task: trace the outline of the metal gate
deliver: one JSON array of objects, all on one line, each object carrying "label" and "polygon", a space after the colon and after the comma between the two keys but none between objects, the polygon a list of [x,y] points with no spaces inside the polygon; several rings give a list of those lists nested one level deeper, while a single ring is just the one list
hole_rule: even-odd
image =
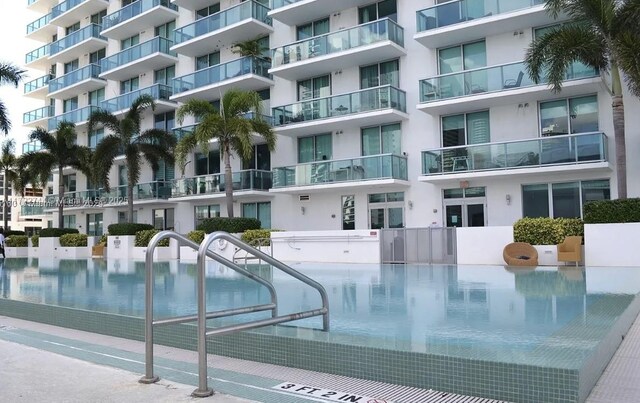
[{"label": "metal gate", "polygon": [[427,228],[413,228],[381,229],[381,259],[382,263],[408,263],[437,264],[456,264],[456,236],[455,227],[429,227]]}]

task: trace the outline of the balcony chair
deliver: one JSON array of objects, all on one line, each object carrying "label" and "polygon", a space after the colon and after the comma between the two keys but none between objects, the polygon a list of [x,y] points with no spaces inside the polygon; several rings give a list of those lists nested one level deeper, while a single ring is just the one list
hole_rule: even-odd
[{"label": "balcony chair", "polygon": [[512,79],[506,79],[503,85],[503,89],[506,89],[517,88],[521,86],[524,75],[524,71],[520,71],[516,80]]},{"label": "balcony chair", "polygon": [[557,245],[557,258],[558,262],[575,262],[576,267],[582,259],[582,236],[567,236],[563,242]]},{"label": "balcony chair", "polygon": [[528,243],[522,242],[515,242],[507,245],[503,250],[503,258],[508,266],[538,266],[538,253],[536,249]]}]

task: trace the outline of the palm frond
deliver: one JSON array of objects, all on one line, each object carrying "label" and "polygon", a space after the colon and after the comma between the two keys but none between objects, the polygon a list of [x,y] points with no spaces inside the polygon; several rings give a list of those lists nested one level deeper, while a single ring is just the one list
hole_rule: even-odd
[{"label": "palm frond", "polygon": [[176,164],[180,167],[182,176],[184,174],[184,168],[186,165],[186,159],[189,154],[198,146],[198,142],[195,133],[189,133],[181,138],[178,142],[176,146],[175,152]]},{"label": "palm frond", "polygon": [[8,134],[12,127],[11,122],[8,117],[9,113],[4,103],[5,102],[0,101],[0,132],[2,132],[6,135]]},{"label": "palm frond", "polygon": [[20,84],[19,83],[23,78],[26,71],[17,67],[12,64],[6,63],[0,63],[0,85],[11,84],[16,87]]},{"label": "palm frond", "polygon": [[262,101],[258,93],[254,91],[247,91],[235,89],[229,89],[223,96],[222,103],[225,117],[240,116],[252,111],[253,111],[257,114],[262,114]]},{"label": "palm frond", "polygon": [[210,141],[217,138],[221,143],[223,140],[222,136],[225,129],[225,121],[223,117],[217,113],[213,113],[206,116],[195,128],[194,132],[197,143],[205,155],[208,151]]},{"label": "palm frond", "polygon": [[232,52],[240,55],[246,57],[262,57],[264,53],[269,49],[261,44],[262,37],[258,37],[256,38],[247,40],[233,44],[232,48]]},{"label": "palm frond", "polygon": [[160,129],[149,129],[144,131],[136,138],[135,142],[139,144],[156,144],[168,150],[166,151],[172,152],[177,142],[176,137],[164,130]]},{"label": "palm frond", "polygon": [[624,78],[631,93],[640,97],[640,36],[631,32],[627,32],[619,35],[615,44],[616,61],[621,70],[624,72]]},{"label": "palm frond", "polygon": [[139,131],[141,118],[143,112],[147,109],[155,110],[156,105],[154,99],[151,95],[147,94],[143,94],[138,97],[132,102],[131,106],[125,115],[124,120],[129,120],[135,123],[137,130],[135,131]]},{"label": "palm frond", "polygon": [[29,133],[29,140],[34,141],[38,141],[42,144],[42,149],[47,150],[53,150],[57,148],[56,143],[56,138],[50,133],[45,129],[41,127],[37,127]]},{"label": "palm frond", "polygon": [[104,137],[96,147],[96,149],[93,155],[94,157],[92,162],[93,178],[97,184],[105,188],[107,192],[110,191],[110,187],[109,174],[115,158],[121,153],[122,149],[121,137],[114,135],[109,135]]},{"label": "palm frond", "polygon": [[88,121],[88,125],[87,129],[89,133],[93,132],[97,127],[101,125],[113,133],[120,133],[120,125],[117,117],[110,112],[103,109],[99,109],[91,113]]},{"label": "palm frond", "polygon": [[159,162],[163,160],[166,164],[173,165],[175,161],[175,158],[173,153],[157,144],[138,144],[138,148],[143,157],[148,161],[154,171],[157,171],[159,168]]},{"label": "palm frond", "polygon": [[30,176],[36,181],[38,185],[45,187],[52,170],[57,167],[58,161],[51,152],[31,152],[21,155],[21,163],[30,172]]},{"label": "palm frond", "polygon": [[185,103],[179,107],[176,113],[176,119],[178,124],[182,124],[186,116],[193,116],[197,120],[202,121],[206,115],[217,113],[216,108],[208,102],[204,100],[198,99],[190,99]]}]

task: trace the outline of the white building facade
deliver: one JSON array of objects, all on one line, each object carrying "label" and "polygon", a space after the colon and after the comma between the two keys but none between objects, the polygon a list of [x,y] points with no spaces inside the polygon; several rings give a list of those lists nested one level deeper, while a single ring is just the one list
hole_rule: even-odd
[{"label": "white building facade", "polygon": [[[43,46],[26,54],[27,67],[42,69],[43,76],[25,85],[25,95],[43,99],[43,108],[25,113],[24,124],[54,129],[62,119],[76,122],[79,144],[95,147],[104,132],[87,133],[86,121],[91,111],[101,107],[122,114],[139,94],[152,94],[158,107],[145,113],[142,128],[161,127],[179,136],[193,129],[194,121],[176,122],[174,111],[190,97],[216,102],[229,87],[259,91],[265,111],[278,137],[275,151],[270,153],[256,135],[254,159],[246,162],[232,157],[235,215],[260,218],[263,227],[291,230],[337,230],[400,227],[508,225],[524,216],[581,217],[583,202],[617,197],[611,99],[600,73],[577,63],[570,68],[560,94],[532,82],[521,62],[532,39],[556,23],[545,14],[541,0],[446,1],[422,0],[263,0],[121,0],[28,0],[28,7],[44,16],[28,25],[27,36],[42,41]],[[187,233],[202,219],[226,213],[219,147],[212,142],[208,156],[195,150],[184,167],[163,166],[155,173],[147,165],[134,189],[136,220]],[[124,159],[120,156],[111,173],[112,190],[108,194],[69,168],[62,179],[54,176],[53,192],[61,179],[68,191],[64,197],[87,203],[71,203],[65,210],[64,224],[95,236],[105,231],[108,224],[126,220]],[[640,102],[625,93],[629,197],[640,196],[640,163],[637,158]],[[265,58],[244,57],[234,51],[234,43],[264,37]],[[48,206],[49,221],[57,223],[57,209]]]}]

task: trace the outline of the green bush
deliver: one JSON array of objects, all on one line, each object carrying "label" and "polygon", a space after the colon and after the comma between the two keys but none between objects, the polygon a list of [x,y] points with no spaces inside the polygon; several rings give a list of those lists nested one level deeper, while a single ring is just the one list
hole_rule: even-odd
[{"label": "green bush", "polygon": [[584,222],[580,219],[574,219],[560,218],[556,219],[548,218],[529,218],[525,217],[517,221],[514,225],[514,240],[517,242],[525,242],[534,245],[556,245],[563,241],[566,236],[572,236],[576,235],[583,236],[584,232]]},{"label": "green bush", "polygon": [[[270,241],[271,233],[279,231],[281,230],[269,229],[254,229],[245,231],[241,236],[241,240],[253,246],[270,246]],[[262,240],[259,244],[258,240]]]},{"label": "green bush", "polygon": [[112,224],[108,226],[108,234],[112,236],[119,236],[136,235],[137,232],[141,231],[154,229],[153,225],[149,224],[129,223],[119,223],[117,224]]},{"label": "green bush", "polygon": [[631,199],[608,200],[600,201],[593,201],[589,202],[584,205],[584,220],[586,224],[605,223],[617,223],[640,222],[640,198],[635,198]]},{"label": "green bush", "polygon": [[43,238],[52,237],[61,237],[62,235],[69,234],[77,234],[80,232],[76,229],[66,228],[45,228],[40,231],[39,236]]},{"label": "green bush", "polygon": [[33,235],[31,238],[32,243],[32,247],[39,247],[39,235]]},{"label": "green bush", "polygon": [[205,235],[206,235],[204,231],[199,230],[195,230],[193,231],[192,231],[187,234],[187,238],[198,244],[201,244],[204,239]]},{"label": "green bush", "polygon": [[5,237],[13,236],[14,235],[18,235],[23,236],[27,234],[23,231],[15,230],[9,230],[4,233]]},{"label": "green bush", "polygon": [[65,234],[60,237],[60,245],[63,247],[87,247],[87,234]]},{"label": "green bush", "polygon": [[207,234],[218,231],[224,231],[230,233],[241,233],[247,230],[256,229],[260,229],[261,225],[259,220],[252,218],[235,217],[231,218],[225,217],[216,217],[203,220],[203,222],[198,225],[197,230],[203,231]]},{"label": "green bush", "polygon": [[6,246],[11,247],[28,247],[28,237],[25,235],[12,235],[6,239]]},{"label": "green bush", "polygon": [[[155,229],[150,229],[146,230],[138,231],[135,235],[135,247],[147,247],[150,241],[156,234],[160,232],[159,230]],[[161,240],[158,246],[164,247],[168,247],[170,241],[167,237],[166,239]]]},{"label": "green bush", "polygon": [[98,245],[102,245],[106,247],[108,242],[108,238],[109,234],[103,234],[99,240]]}]

